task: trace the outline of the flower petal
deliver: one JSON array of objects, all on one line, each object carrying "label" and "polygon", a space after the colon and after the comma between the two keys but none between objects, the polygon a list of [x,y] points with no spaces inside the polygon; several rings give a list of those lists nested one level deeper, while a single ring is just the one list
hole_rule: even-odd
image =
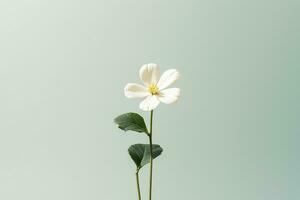
[{"label": "flower petal", "polygon": [[157,64],[149,63],[151,64],[146,64],[142,66],[139,73],[140,77],[140,78],[146,85],[155,84],[157,83],[160,73],[159,72],[159,68]]},{"label": "flower petal", "polygon": [[151,95],[149,96],[141,102],[139,106],[141,110],[142,109],[144,111],[150,111],[154,109],[159,105],[160,101],[159,101],[157,96],[153,95]]},{"label": "flower petal", "polygon": [[162,74],[162,75],[157,84],[158,88],[161,90],[165,89],[166,88],[176,81],[179,77],[180,76],[179,72],[175,69],[170,69],[166,71]]},{"label": "flower petal", "polygon": [[124,90],[125,96],[128,98],[143,98],[148,96],[151,95],[148,91],[147,88],[139,84],[132,83],[128,83],[125,87]]},{"label": "flower petal", "polygon": [[173,103],[177,101],[180,95],[180,89],[178,88],[169,88],[171,89],[167,89],[160,91],[159,100],[164,103],[169,104]]}]

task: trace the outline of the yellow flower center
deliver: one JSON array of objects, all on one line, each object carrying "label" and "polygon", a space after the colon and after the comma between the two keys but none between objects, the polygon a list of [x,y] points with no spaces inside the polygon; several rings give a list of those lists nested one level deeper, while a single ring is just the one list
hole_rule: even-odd
[{"label": "yellow flower center", "polygon": [[148,91],[153,95],[154,95],[158,94],[159,90],[157,86],[155,84],[151,84],[148,88]]}]

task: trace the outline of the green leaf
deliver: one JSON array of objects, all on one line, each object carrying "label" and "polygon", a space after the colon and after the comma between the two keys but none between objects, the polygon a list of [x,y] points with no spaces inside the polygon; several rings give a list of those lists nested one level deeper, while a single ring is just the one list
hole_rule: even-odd
[{"label": "green leaf", "polygon": [[123,114],[114,119],[114,121],[118,126],[121,130],[127,131],[131,130],[132,131],[148,133],[148,131],[144,120],[143,117],[136,113],[127,113]]},{"label": "green leaf", "polygon": [[[132,159],[135,163],[138,169],[142,168],[142,167],[150,162],[150,145],[148,144],[134,144],[129,147],[128,151]],[[160,146],[161,145],[153,144],[152,147],[152,151],[153,159],[157,157],[161,154],[163,150]]]}]

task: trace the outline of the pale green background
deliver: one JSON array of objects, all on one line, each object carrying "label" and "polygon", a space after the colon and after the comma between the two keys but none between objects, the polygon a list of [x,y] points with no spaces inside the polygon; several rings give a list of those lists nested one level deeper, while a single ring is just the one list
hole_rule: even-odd
[{"label": "pale green background", "polygon": [[[132,133],[124,134],[115,127],[111,120],[119,114],[130,111],[138,112],[150,119],[148,113],[138,110],[138,101],[125,99],[122,89],[127,82],[139,82],[138,71],[141,65],[150,62],[160,63],[162,71],[172,67],[179,70],[183,77],[175,84],[182,89],[182,97],[176,105],[162,105],[155,111],[154,132],[154,141],[164,147],[163,155],[155,161],[154,184],[154,200],[296,200],[300,198],[300,157],[299,152],[300,86],[300,0],[217,0],[173,1],[155,0],[151,1],[135,0],[125,1],[71,0],[0,0],[0,200],[136,200],[136,189],[134,175],[134,165],[127,154],[127,148],[130,144],[147,141],[146,136]],[[145,196],[147,191],[148,168],[142,171],[142,189]]]}]

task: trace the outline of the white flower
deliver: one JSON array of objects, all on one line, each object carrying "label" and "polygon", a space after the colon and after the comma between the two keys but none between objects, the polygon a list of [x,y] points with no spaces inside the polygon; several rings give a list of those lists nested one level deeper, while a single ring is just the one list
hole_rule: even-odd
[{"label": "white flower", "polygon": [[176,81],[179,77],[179,72],[175,69],[170,69],[164,72],[159,79],[160,74],[158,65],[151,63],[150,64],[146,64],[142,66],[139,73],[140,77],[144,84],[144,85],[137,84],[133,83],[129,83],[125,86],[124,90],[126,98],[145,98],[139,105],[140,109],[146,111],[150,111],[156,108],[159,104],[161,102],[168,104],[174,103],[178,100],[180,93],[180,88],[173,88],[165,89],[169,86]]}]

